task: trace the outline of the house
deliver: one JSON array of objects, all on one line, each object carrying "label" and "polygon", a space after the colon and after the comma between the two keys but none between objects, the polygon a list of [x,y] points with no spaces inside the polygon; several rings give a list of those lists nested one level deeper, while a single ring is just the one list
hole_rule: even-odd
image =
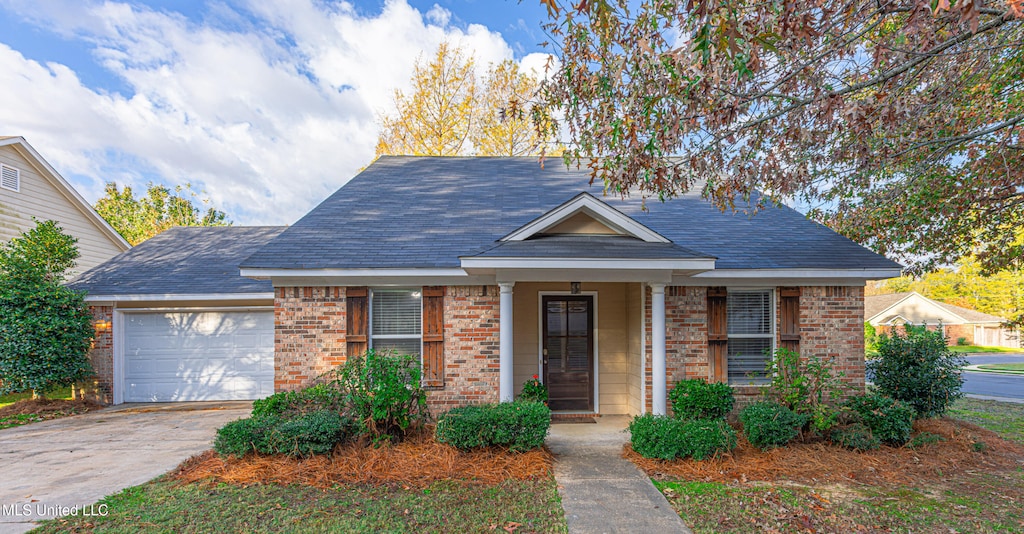
[{"label": "house", "polygon": [[941,327],[949,345],[962,344],[1016,348],[1021,348],[1020,332],[1006,327],[1007,319],[1000,317],[930,299],[916,292],[903,292],[865,297],[865,318],[880,334],[908,323],[936,328]]},{"label": "house", "polygon": [[[531,158],[462,158],[382,157],[293,225],[283,230],[233,228],[179,229],[154,238],[85,275],[75,287],[89,291],[98,332],[92,358],[98,373],[96,393],[107,401],[220,399],[235,389],[253,397],[268,390],[240,385],[267,380],[263,363],[235,372],[227,362],[272,356],[274,390],[296,389],[368,347],[420,354],[429,403],[436,412],[460,404],[512,400],[524,381],[536,374],[547,384],[553,410],[608,414],[665,413],[667,389],[678,379],[697,377],[734,383],[739,395],[756,395],[767,380],[763,369],[771,349],[785,347],[829,359],[850,385],[864,386],[863,291],[866,280],[898,276],[901,267],[785,207],[767,209],[753,217],[721,211],[693,193],[663,203],[603,194],[586,172]],[[231,354],[214,362],[202,351],[174,351],[200,344]],[[226,389],[217,385],[224,379],[236,384]]]},{"label": "house", "polygon": [[35,227],[34,217],[37,221],[56,220],[64,232],[76,238],[80,256],[75,267],[68,273],[71,278],[106,261],[116,255],[129,249],[129,243],[122,238],[22,136],[0,137],[0,242],[6,242]]}]

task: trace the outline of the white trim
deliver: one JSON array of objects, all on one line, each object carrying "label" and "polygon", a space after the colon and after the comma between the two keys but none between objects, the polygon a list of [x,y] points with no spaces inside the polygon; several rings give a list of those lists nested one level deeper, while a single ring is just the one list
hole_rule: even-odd
[{"label": "white trim", "polygon": [[667,372],[666,291],[666,284],[650,283],[652,294],[652,414],[657,415],[667,415]]},{"label": "white trim", "polygon": [[21,150],[15,149],[35,167],[40,170],[43,177],[55,184],[57,189],[65,195],[88,218],[117,246],[123,251],[130,249],[131,245],[104,219],[100,216],[90,204],[21,136],[16,136],[5,139],[0,139],[0,146],[10,146],[21,147]]},{"label": "white trim", "polygon": [[160,302],[189,301],[208,301],[274,299],[274,292],[266,293],[241,293],[235,294],[211,293],[189,294],[140,294],[118,295],[87,295],[84,300],[88,302],[139,302],[143,301]]},{"label": "white trim", "polygon": [[515,396],[514,385],[514,282],[502,282],[499,286],[499,402],[512,402]]},{"label": "white trim", "polygon": [[600,403],[599,324],[599,292],[595,290],[584,291],[574,294],[570,291],[554,291],[538,290],[537,295],[538,319],[537,342],[538,348],[537,355],[540,378],[545,378],[543,371],[543,325],[544,319],[543,296],[575,296],[580,295],[592,297],[593,307],[593,318],[592,333],[594,346],[593,351],[593,371],[594,375],[593,402],[593,413],[600,414]]},{"label": "white trim", "polygon": [[461,257],[462,268],[469,269],[533,269],[556,268],[564,270],[599,269],[622,270],[699,270],[704,271],[714,269],[715,260],[707,258],[682,259],[678,258],[643,259],[645,258],[627,259],[561,257],[532,258],[519,257]]},{"label": "white trim", "polygon": [[605,225],[646,242],[659,243],[670,243],[668,239],[586,192],[582,192],[568,201],[533,220],[501,238],[500,241],[521,241],[546,230],[581,212],[594,218]]},{"label": "white trim", "polygon": [[[422,286],[418,288],[414,287],[388,287],[380,288],[368,287],[367,316],[367,349],[373,349],[373,341],[374,337],[384,340],[389,339],[407,339],[418,338],[420,342],[419,356],[420,358],[420,369],[423,370],[423,303]],[[419,303],[420,301],[420,317],[419,326],[420,332],[417,336],[402,334],[387,334],[374,336],[373,331],[373,295],[376,290],[383,292],[401,292],[403,291],[420,292]]]},{"label": "white trim", "polygon": [[[726,333],[727,345],[729,339],[733,338],[740,339],[764,339],[770,336],[770,357],[774,358],[775,351],[778,349],[777,336],[778,338],[778,319],[777,314],[778,312],[776,300],[780,297],[776,287],[726,287],[727,299],[729,293],[734,292],[742,293],[747,292],[760,292],[767,291],[769,294],[769,315],[771,323],[770,334],[732,334]],[[770,378],[768,378],[769,382],[764,384],[736,383],[729,381],[728,374],[729,360],[727,352],[726,357],[726,383],[732,386],[754,386],[763,387],[770,384]]]},{"label": "white trim", "polygon": [[244,268],[240,268],[240,276],[253,278],[292,277],[368,277],[383,278],[408,276],[409,277],[469,277],[468,273],[460,268],[365,268],[347,269],[339,268],[305,269],[259,268]]}]

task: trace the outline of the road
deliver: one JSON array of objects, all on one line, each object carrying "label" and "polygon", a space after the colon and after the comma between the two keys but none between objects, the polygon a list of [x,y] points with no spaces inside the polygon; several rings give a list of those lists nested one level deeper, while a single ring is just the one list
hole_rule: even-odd
[{"label": "road", "polygon": [[[968,371],[963,373],[964,381],[962,391],[968,394],[977,395],[1024,399],[1024,375],[1009,375],[973,372]],[[971,365],[978,365],[998,363],[1024,363],[1024,354],[973,354],[965,356]]]}]

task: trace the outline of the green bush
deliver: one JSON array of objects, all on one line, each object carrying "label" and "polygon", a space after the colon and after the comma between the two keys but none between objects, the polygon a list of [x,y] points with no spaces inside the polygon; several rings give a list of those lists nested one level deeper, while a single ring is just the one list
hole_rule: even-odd
[{"label": "green bush", "polygon": [[882,442],[890,445],[901,446],[910,439],[915,411],[908,404],[881,394],[871,394],[851,397],[845,405],[858,414],[864,424],[869,427],[874,435]]},{"label": "green bush", "polygon": [[836,405],[847,387],[842,382],[843,373],[833,374],[832,370],[834,366],[832,360],[824,360],[814,355],[804,356],[787,349],[778,349],[766,365],[766,374],[771,378],[771,382],[764,392],[766,398],[782,405],[797,413],[805,415],[813,430],[823,435],[838,422],[838,413]]},{"label": "green bush", "polygon": [[408,429],[427,419],[426,392],[422,389],[420,364],[419,359],[406,355],[397,355],[388,351],[378,352],[371,349],[362,355],[350,358],[337,372],[336,387],[345,392],[345,399],[353,418],[357,421],[361,433],[370,436],[373,442],[400,440]]},{"label": "green bush", "polygon": [[238,419],[228,423],[218,429],[214,444],[214,448],[217,453],[223,455],[232,455],[240,457],[248,453],[253,452],[264,454],[273,454],[276,450],[274,445],[276,428],[282,422],[278,418],[271,416]]},{"label": "green bush", "polygon": [[964,395],[961,389],[963,382],[960,369],[968,363],[965,359],[949,350],[946,340],[941,331],[929,331],[924,328],[906,325],[902,333],[895,329],[890,335],[882,335],[879,340],[878,357],[867,362],[867,367],[879,392],[898,400],[908,403],[916,413],[917,417],[931,417],[943,415],[952,403]]},{"label": "green bush", "polygon": [[670,460],[687,457],[701,460],[735,449],[737,441],[736,432],[722,419],[703,419],[684,421],[669,417],[647,414],[633,418],[629,426],[632,449],[643,457]]},{"label": "green bush", "polygon": [[356,425],[350,420],[335,412],[323,410],[288,418],[271,415],[267,415],[236,420],[228,423],[219,429],[214,444],[215,451],[222,455],[242,456],[251,452],[262,454],[287,454],[300,457],[329,453],[335,445],[351,437]]},{"label": "green bush", "polygon": [[880,442],[878,438],[874,436],[868,427],[861,423],[854,423],[849,425],[834,428],[830,433],[830,438],[832,442],[851,450],[860,451],[874,450],[879,448]]},{"label": "green bush", "polygon": [[299,415],[324,410],[336,411],[340,413],[346,411],[345,400],[345,395],[336,382],[317,384],[304,389],[278,392],[268,397],[253,401],[252,416],[257,417],[272,415],[282,416]]},{"label": "green bush", "polygon": [[517,398],[517,400],[529,402],[546,402],[548,399],[548,394],[547,387],[539,380],[539,376],[535,374],[532,378],[524,383],[521,394]]},{"label": "green bush", "polygon": [[710,419],[724,418],[733,409],[734,403],[733,388],[726,383],[709,383],[701,379],[687,379],[677,382],[670,392],[669,397],[675,417],[681,420]]},{"label": "green bush", "polygon": [[922,432],[913,438],[907,446],[914,449],[941,442],[948,440],[943,436],[928,432]]},{"label": "green bush", "polygon": [[794,412],[787,407],[775,402],[763,401],[748,406],[741,411],[740,418],[746,435],[751,444],[763,450],[787,444],[799,434],[801,429],[808,420],[808,416]]},{"label": "green bush", "polygon": [[496,446],[503,446],[517,452],[542,447],[550,426],[551,411],[544,403],[528,401],[518,401],[509,403],[473,405],[455,408],[439,417],[435,429],[435,437],[438,442],[445,443],[464,450],[481,447]]}]

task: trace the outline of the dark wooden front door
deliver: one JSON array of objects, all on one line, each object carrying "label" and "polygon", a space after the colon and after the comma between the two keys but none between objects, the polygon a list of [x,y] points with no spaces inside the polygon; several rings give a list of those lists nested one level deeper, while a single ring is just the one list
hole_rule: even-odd
[{"label": "dark wooden front door", "polygon": [[569,296],[543,296],[543,356],[545,380],[549,394],[549,407],[553,410],[570,410],[593,411],[593,381],[594,377],[593,360],[593,297],[574,295]]}]

